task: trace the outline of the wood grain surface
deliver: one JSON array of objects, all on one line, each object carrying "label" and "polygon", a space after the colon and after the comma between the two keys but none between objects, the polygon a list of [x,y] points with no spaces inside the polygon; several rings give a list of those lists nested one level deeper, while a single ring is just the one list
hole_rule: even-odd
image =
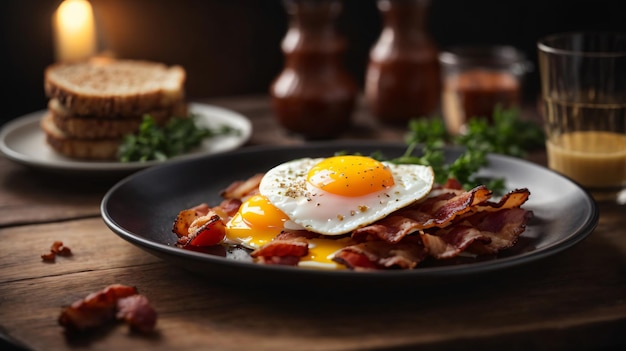
[{"label": "wood grain surface", "polygon": [[[51,175],[0,158],[0,332],[10,342],[5,348],[22,346],[30,350],[321,350],[462,350],[471,349],[502,350],[542,349],[573,350],[618,349],[626,345],[626,207],[607,203],[600,204],[600,222],[595,231],[582,242],[557,255],[495,274],[481,275],[474,280],[414,289],[378,289],[370,291],[306,291],[284,288],[276,289],[268,284],[247,284],[242,280],[235,285],[225,285],[172,266],[124,241],[108,229],[100,216],[99,207],[103,195],[118,179],[83,179],[75,176]],[[155,334],[142,335],[131,332],[122,322],[79,336],[68,337],[56,322],[62,307],[114,283],[136,286],[151,302],[159,315]],[[296,137],[285,135],[274,123],[266,97],[252,97],[206,101],[243,113],[252,120],[255,130],[250,144],[293,144],[305,142]],[[361,113],[360,136],[388,140],[403,135],[401,130],[380,129]],[[73,249],[71,257],[58,257],[54,263],[44,263],[40,257],[56,239]],[[533,155],[541,163],[545,155]]]}]

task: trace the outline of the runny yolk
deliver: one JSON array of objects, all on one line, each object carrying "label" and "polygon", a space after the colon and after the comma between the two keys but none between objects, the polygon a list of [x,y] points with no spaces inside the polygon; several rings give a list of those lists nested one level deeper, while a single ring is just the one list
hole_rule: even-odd
[{"label": "runny yolk", "polygon": [[243,243],[244,245],[257,248],[272,240],[275,236],[279,234],[284,227],[284,223],[289,219],[284,213],[270,203],[268,199],[260,195],[255,195],[250,198],[241,205],[239,210],[228,223],[226,230],[226,237],[237,242]]},{"label": "runny yolk", "polygon": [[352,155],[336,156],[324,159],[309,170],[307,177],[308,182],[316,187],[333,194],[352,197],[362,196],[383,190],[394,185],[394,179],[391,171],[382,163],[369,157]]},{"label": "runny yolk", "polygon": [[[258,248],[269,242],[273,239],[283,230],[285,222],[289,220],[288,216],[271,204],[267,198],[261,195],[255,195],[250,198],[241,205],[239,210],[228,223],[226,229],[226,237],[231,240],[240,243],[245,246],[253,248]],[[305,257],[301,257],[301,263],[314,267],[336,269],[341,267],[332,260],[332,255],[338,250],[345,246],[349,238],[338,239],[330,238],[318,238],[314,239],[309,239],[309,254]]]}]

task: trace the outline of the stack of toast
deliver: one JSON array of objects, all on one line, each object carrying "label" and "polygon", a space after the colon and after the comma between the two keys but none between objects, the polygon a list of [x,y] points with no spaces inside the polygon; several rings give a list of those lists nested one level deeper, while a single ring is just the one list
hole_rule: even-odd
[{"label": "stack of toast", "polygon": [[163,125],[174,117],[184,117],[188,114],[184,88],[186,73],[182,67],[141,60],[93,59],[81,62],[53,64],[44,71],[44,86],[46,95],[49,99],[47,111],[41,121],[41,126],[46,136],[47,143],[60,154],[70,158],[85,160],[115,160],[124,135],[137,133],[144,115],[150,115],[159,125]]}]

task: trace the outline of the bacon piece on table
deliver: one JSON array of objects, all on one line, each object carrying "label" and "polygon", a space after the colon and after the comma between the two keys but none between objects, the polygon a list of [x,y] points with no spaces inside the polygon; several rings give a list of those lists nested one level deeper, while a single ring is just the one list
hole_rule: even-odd
[{"label": "bacon piece on table", "polygon": [[58,319],[59,324],[70,330],[76,330],[80,331],[98,327],[114,319],[116,314],[117,300],[126,297],[137,294],[137,289],[134,287],[115,284],[107,287],[100,291],[90,294],[83,299],[76,301],[69,306],[64,308]]},{"label": "bacon piece on table", "polygon": [[71,249],[68,247],[64,245],[62,241],[54,241],[52,245],[51,244],[50,252],[41,255],[41,257],[44,261],[49,262],[54,262],[56,257],[56,255],[63,256],[71,256],[72,254]]},{"label": "bacon piece on table", "polygon": [[51,252],[52,252],[60,256],[70,256],[73,254],[72,253],[70,248],[64,245],[62,241],[54,241],[51,247]]},{"label": "bacon piece on table", "polygon": [[157,314],[150,304],[147,298],[142,295],[136,294],[117,300],[117,311],[116,315],[117,319],[124,320],[129,325],[131,329],[145,333],[150,332],[155,328],[157,318]]},{"label": "bacon piece on table", "polygon": [[141,332],[149,332],[153,330],[156,324],[157,315],[145,296],[138,294],[137,288],[118,284],[113,284],[100,291],[90,294],[83,299],[76,301],[63,309],[58,319],[58,323],[70,331],[84,331],[102,326],[117,319],[123,320],[129,325],[131,329]]}]

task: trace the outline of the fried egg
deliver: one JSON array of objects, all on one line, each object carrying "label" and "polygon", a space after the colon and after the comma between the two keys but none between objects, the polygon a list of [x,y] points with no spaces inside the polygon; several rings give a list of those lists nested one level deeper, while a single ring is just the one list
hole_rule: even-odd
[{"label": "fried egg", "polygon": [[315,268],[334,269],[346,268],[332,260],[335,252],[352,243],[348,233],[355,229],[372,223],[403,207],[420,200],[428,195],[434,182],[434,174],[430,167],[414,165],[396,165],[379,161],[363,156],[337,156],[329,158],[309,158],[294,160],[277,166],[266,173],[259,186],[260,194],[254,195],[244,201],[238,211],[226,225],[226,240],[251,249],[257,249],[274,239],[284,229],[313,231],[323,236],[309,240],[309,254],[301,259],[299,265]]},{"label": "fried egg", "polygon": [[259,191],[270,203],[281,211],[292,222],[310,231],[326,235],[342,235],[381,219],[395,211],[422,199],[428,195],[434,183],[434,174],[431,167],[418,165],[401,165],[378,161],[370,157],[354,155],[345,155],[326,158],[304,158],[290,161],[279,165],[269,170],[263,177],[259,186]]},{"label": "fried egg", "polygon": [[[243,202],[238,211],[226,225],[226,239],[230,242],[252,249],[257,249],[274,239],[284,229],[300,230],[304,228],[291,221],[287,215],[270,203],[268,199],[261,195],[254,195]],[[350,243],[350,237],[336,239],[319,238],[309,239],[309,254],[301,259],[301,266],[336,269],[341,267],[332,261],[333,254]]]}]

